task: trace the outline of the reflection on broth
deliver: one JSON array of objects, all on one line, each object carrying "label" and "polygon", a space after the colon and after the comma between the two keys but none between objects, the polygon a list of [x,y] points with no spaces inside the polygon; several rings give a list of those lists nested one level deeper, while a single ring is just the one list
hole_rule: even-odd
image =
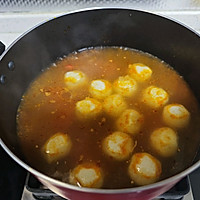
[{"label": "reflection on broth", "polygon": [[18,126],[18,133],[23,151],[30,165],[47,175],[78,186],[96,188],[125,188],[149,184],[171,176],[181,171],[189,166],[194,158],[199,144],[200,138],[198,132],[200,125],[197,101],[185,81],[170,67],[165,63],[157,58],[137,50],[119,47],[99,47],[73,53],[65,57],[40,74],[30,86],[24,95],[18,110],[17,120]]}]

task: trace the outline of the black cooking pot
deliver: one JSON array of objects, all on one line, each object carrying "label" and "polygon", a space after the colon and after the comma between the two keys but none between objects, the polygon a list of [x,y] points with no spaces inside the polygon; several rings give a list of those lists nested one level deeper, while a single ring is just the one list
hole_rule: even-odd
[{"label": "black cooking pot", "polygon": [[41,24],[22,36],[7,49],[1,57],[0,64],[0,127],[1,145],[13,159],[33,174],[45,185],[62,196],[73,200],[80,199],[141,199],[143,200],[150,199],[166,191],[182,178],[195,169],[200,166],[199,153],[197,155],[193,165],[179,174],[165,180],[147,186],[143,186],[135,188],[106,190],[107,189],[98,189],[80,188],[53,179],[37,171],[29,166],[26,162],[20,150],[18,139],[16,132],[16,112],[22,96],[29,85],[41,72],[60,57],[85,47],[104,46],[124,46],[144,51],[156,56],[170,65],[181,75],[182,75],[193,91],[198,101],[200,102],[200,94],[199,90],[200,82],[200,39],[198,34],[186,27],[170,20],[150,13],[133,10],[123,9],[94,9],[96,10],[79,11],[62,16]]}]

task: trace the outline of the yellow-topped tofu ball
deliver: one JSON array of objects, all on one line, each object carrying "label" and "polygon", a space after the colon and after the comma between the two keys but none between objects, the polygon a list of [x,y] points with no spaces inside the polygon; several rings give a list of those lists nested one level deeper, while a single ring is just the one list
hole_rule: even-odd
[{"label": "yellow-topped tofu ball", "polygon": [[169,95],[168,94],[164,89],[153,86],[149,86],[151,87],[146,88],[143,93],[143,97],[142,101],[149,106],[153,108],[157,108],[161,107],[167,103],[169,98]]},{"label": "yellow-topped tofu ball", "polygon": [[73,170],[70,174],[69,178],[69,182],[74,185],[76,185],[80,187],[96,188],[100,188],[102,186],[103,182],[103,177],[101,168],[94,163],[86,163],[78,165],[74,170],[73,168]]},{"label": "yellow-topped tofu ball", "polygon": [[164,122],[169,126],[175,128],[182,128],[188,125],[188,123],[190,119],[190,114],[189,112],[183,105],[179,104],[170,104],[166,106],[165,106],[162,114]]},{"label": "yellow-topped tofu ball", "polygon": [[111,95],[106,98],[105,99],[103,103],[103,108],[106,113],[111,116],[116,117],[120,115],[127,107],[127,105],[125,101],[121,95],[115,94],[113,95]]},{"label": "yellow-topped tofu ball", "polygon": [[117,127],[120,131],[134,135],[138,133],[140,130],[144,120],[143,115],[136,111],[137,110],[130,109],[126,109],[121,115],[117,121]]},{"label": "yellow-topped tofu ball", "polygon": [[137,87],[136,82],[134,79],[127,75],[125,76],[120,76],[115,82],[114,80],[113,86],[113,90],[114,88],[115,92],[123,96],[128,97],[132,96],[136,90]]},{"label": "yellow-topped tofu ball", "polygon": [[112,86],[110,82],[106,80],[102,80],[101,79],[97,80],[93,80],[91,83],[89,91],[90,91],[91,95],[95,98],[99,99],[103,99],[108,96],[111,95],[112,91]]},{"label": "yellow-topped tofu ball", "polygon": [[150,137],[150,143],[153,149],[160,155],[164,157],[168,157],[172,156],[177,152],[178,146],[178,142],[177,133],[172,129],[167,127],[164,127],[154,130]]},{"label": "yellow-topped tofu ball", "polygon": [[102,112],[102,104],[97,100],[92,98],[86,97],[85,99],[77,102],[76,105],[76,114],[79,119],[90,119],[97,116],[98,115]]},{"label": "yellow-topped tofu ball", "polygon": [[46,160],[50,163],[58,160],[62,158],[68,154],[69,153],[72,146],[71,140],[67,134],[61,133],[59,132],[50,137],[45,144],[43,148],[44,153]]},{"label": "yellow-topped tofu ball", "polygon": [[137,153],[132,156],[130,164],[128,170],[129,175],[134,182],[138,185],[145,185],[150,184],[156,182],[159,178],[162,170],[160,161],[151,155],[147,153]]},{"label": "yellow-topped tofu ball", "polygon": [[102,145],[104,153],[119,161],[127,159],[130,155],[134,149],[134,146],[132,138],[127,134],[122,132],[115,132],[105,138],[103,141],[103,145]]},{"label": "yellow-topped tofu ball", "polygon": [[135,63],[133,64],[129,64],[129,75],[137,81],[143,82],[144,81],[150,78],[152,74],[152,70],[147,66],[141,63]]},{"label": "yellow-topped tofu ball", "polygon": [[64,76],[64,80],[66,85],[69,89],[75,89],[79,88],[84,85],[85,85],[87,81],[86,76],[84,73],[78,70],[73,70],[75,71],[70,71],[66,72]]}]

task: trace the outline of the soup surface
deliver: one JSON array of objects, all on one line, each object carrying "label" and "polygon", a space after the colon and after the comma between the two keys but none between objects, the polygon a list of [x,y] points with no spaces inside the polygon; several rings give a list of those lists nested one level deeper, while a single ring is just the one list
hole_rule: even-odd
[{"label": "soup surface", "polygon": [[[152,183],[173,175],[188,167],[194,158],[199,142],[199,115],[197,101],[183,78],[164,62],[153,56],[137,50],[119,47],[98,47],[75,52],[61,59],[43,72],[34,80],[24,95],[20,104],[17,117],[18,133],[23,151],[29,164],[41,172],[64,182],[68,182],[79,186],[109,188],[125,188]],[[166,114],[170,109],[178,115],[184,113],[179,121],[173,121],[172,114]],[[140,79],[134,75],[134,63],[139,74],[144,68],[145,75]],[[82,180],[86,177],[91,180]],[[94,112],[89,111],[95,107]],[[93,180],[95,184],[90,184]]]}]

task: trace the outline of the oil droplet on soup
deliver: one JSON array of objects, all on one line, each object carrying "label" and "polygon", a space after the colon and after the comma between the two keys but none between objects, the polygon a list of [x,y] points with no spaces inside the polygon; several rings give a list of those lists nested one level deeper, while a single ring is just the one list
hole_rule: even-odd
[{"label": "oil droplet on soup", "polygon": [[[88,49],[65,56],[43,72],[33,81],[23,96],[17,115],[17,129],[22,149],[29,164],[38,170],[52,177],[81,187],[102,188],[120,188],[135,187],[152,183],[174,175],[191,165],[196,153],[200,140],[198,132],[200,125],[198,104],[192,92],[185,81],[166,63],[151,55],[137,50],[120,47],[97,47]],[[184,119],[180,118],[184,113],[188,114]],[[172,151],[170,146],[174,147]]]}]

